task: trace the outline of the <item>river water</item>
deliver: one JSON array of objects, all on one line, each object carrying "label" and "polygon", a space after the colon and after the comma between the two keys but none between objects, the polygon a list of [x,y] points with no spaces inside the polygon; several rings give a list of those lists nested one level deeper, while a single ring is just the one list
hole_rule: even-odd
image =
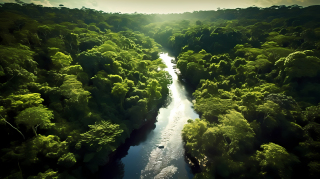
[{"label": "river water", "polygon": [[[173,82],[170,86],[170,104],[166,105],[166,107],[160,108],[156,123],[145,126],[137,131],[135,131],[122,147],[117,150],[119,150],[116,157],[115,162],[106,166],[101,168],[99,172],[99,178],[122,179],[166,179],[170,178],[179,179],[193,178],[193,174],[186,158],[181,135],[181,132],[188,119],[192,119],[199,118],[198,114],[195,113],[192,107],[191,96],[186,87],[178,78],[174,68],[174,64],[170,61],[174,59],[166,53],[161,53],[160,57],[167,66],[167,70],[172,77]],[[158,146],[163,146],[163,148],[159,148]]]}]

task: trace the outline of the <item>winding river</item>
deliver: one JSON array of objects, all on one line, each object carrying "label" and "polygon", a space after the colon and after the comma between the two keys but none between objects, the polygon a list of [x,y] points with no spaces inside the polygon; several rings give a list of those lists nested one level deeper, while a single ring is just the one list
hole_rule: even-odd
[{"label": "winding river", "polygon": [[148,124],[141,129],[135,131],[127,141],[125,145],[118,149],[119,151],[115,157],[115,162],[101,168],[99,172],[99,178],[132,179],[166,179],[170,178],[181,179],[192,178],[193,174],[186,158],[181,135],[181,132],[188,119],[194,119],[199,117],[192,108],[191,95],[186,88],[186,86],[179,81],[174,67],[175,64],[170,61],[174,59],[166,53],[161,53],[160,57],[167,66],[167,70],[172,77],[173,82],[170,86],[170,103],[164,107],[160,108],[156,124]]}]

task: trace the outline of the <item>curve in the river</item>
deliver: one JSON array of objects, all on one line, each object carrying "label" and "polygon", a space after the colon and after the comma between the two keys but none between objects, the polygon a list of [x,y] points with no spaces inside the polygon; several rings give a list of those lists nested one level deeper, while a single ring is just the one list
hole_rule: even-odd
[{"label": "curve in the river", "polygon": [[189,166],[185,158],[181,132],[188,119],[194,119],[200,117],[194,112],[189,92],[186,90],[184,85],[179,81],[174,69],[174,65],[171,61],[173,58],[164,53],[159,56],[164,61],[168,68],[166,69],[172,77],[173,82],[170,86],[171,103],[166,108],[160,108],[157,118],[156,128],[154,130],[148,131],[147,136],[139,136],[145,139],[142,141],[137,143],[130,147],[125,156],[117,161],[116,165],[120,165],[124,168],[120,173],[115,175],[112,167],[108,169],[102,167],[100,178],[108,178],[112,176],[112,178],[135,179],[148,179],[153,178],[157,179],[164,178],[192,178],[193,175]]}]

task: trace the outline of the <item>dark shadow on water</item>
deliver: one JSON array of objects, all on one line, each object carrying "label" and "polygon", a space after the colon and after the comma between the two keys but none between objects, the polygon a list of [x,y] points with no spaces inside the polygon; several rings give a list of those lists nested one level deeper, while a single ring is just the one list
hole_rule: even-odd
[{"label": "dark shadow on water", "polygon": [[158,111],[160,108],[167,108],[170,104],[172,102],[172,98],[170,94],[168,95],[167,95],[163,101],[162,101],[158,107],[159,107]]},{"label": "dark shadow on water", "polygon": [[182,87],[183,85],[186,91],[186,94],[185,94],[187,98],[191,103],[193,99],[194,101],[194,96],[193,98],[192,94],[196,89],[196,88],[183,79],[182,80],[179,76],[178,81],[181,83]]},{"label": "dark shadow on water", "polygon": [[115,179],[120,179],[124,177],[124,165],[121,160],[123,158],[127,155],[129,150],[131,146],[137,146],[146,141],[148,135],[151,131],[155,129],[156,125],[154,124],[155,120],[154,120],[147,123],[139,129],[133,131],[131,134],[130,138],[126,139],[125,143],[123,144],[119,147],[111,158],[110,162],[106,165],[105,166],[101,166],[98,173],[97,172],[96,178]]},{"label": "dark shadow on water", "polygon": [[[112,179],[122,179],[124,176],[124,165],[120,159],[119,159],[110,164],[105,166],[100,168],[100,170],[105,171],[103,172],[99,172],[99,176],[95,178]],[[106,171],[108,171],[108,172],[104,172]]]},{"label": "dark shadow on water", "polygon": [[[105,165],[100,167],[98,172],[96,173],[95,178],[97,178],[102,179],[100,178],[109,179],[122,179],[124,176],[124,165],[121,160],[122,158],[126,157],[131,146],[138,146],[142,143],[146,141],[148,136],[156,127],[158,112],[156,112],[155,113],[151,115],[151,119],[148,119],[148,122],[143,125],[140,129],[133,130],[129,138],[127,138],[125,142],[119,147],[118,147],[116,151],[110,158],[110,159],[109,163]],[[167,108],[170,104],[172,101],[172,97],[168,94],[160,103],[157,107],[157,111],[161,108]]]},{"label": "dark shadow on water", "polygon": [[184,159],[186,163],[186,167],[187,169],[190,168],[191,170],[191,172],[194,176],[196,173],[200,173],[201,171],[200,165],[199,164],[197,160],[185,151],[184,155]]}]

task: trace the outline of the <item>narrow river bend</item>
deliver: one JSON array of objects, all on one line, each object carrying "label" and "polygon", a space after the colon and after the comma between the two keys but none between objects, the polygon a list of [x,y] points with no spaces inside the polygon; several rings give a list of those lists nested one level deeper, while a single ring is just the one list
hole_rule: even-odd
[{"label": "narrow river bend", "polygon": [[[187,91],[185,86],[179,81],[174,68],[174,64],[170,61],[174,59],[165,53],[161,53],[160,57],[169,68],[165,69],[169,72],[172,77],[173,82],[170,86],[170,95],[171,99],[170,104],[164,108],[160,108],[156,124],[149,125],[147,128],[137,132],[126,142],[127,148],[121,149],[119,156],[116,156],[116,160],[115,163],[101,168],[99,172],[99,178],[134,179],[149,179],[153,178],[158,179],[165,179],[170,178],[179,179],[192,178],[193,176],[191,169],[186,159],[181,134],[184,124],[186,124],[188,119],[194,119],[200,117],[194,111],[192,107],[191,94]],[[162,146],[165,148],[159,148],[156,146]]]}]

